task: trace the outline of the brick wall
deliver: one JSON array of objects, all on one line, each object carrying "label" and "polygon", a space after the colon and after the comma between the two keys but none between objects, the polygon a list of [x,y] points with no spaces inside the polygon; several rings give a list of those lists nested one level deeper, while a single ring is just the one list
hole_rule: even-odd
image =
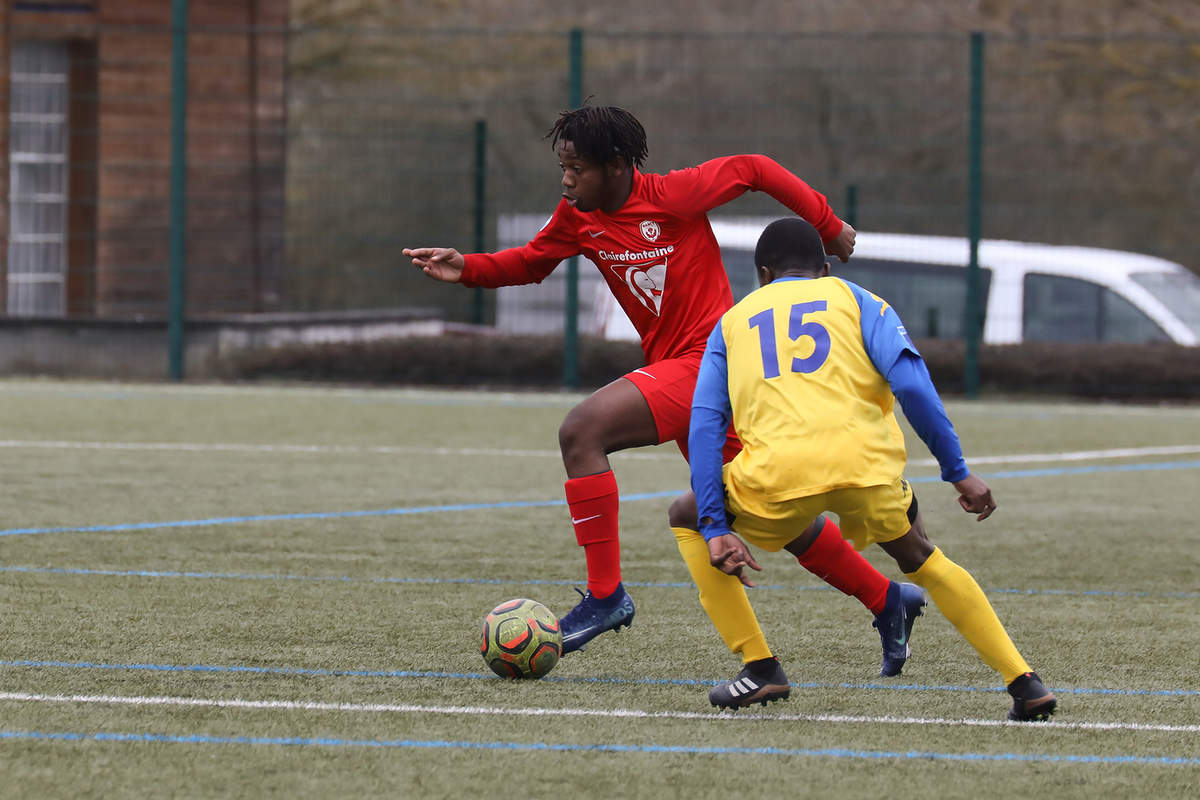
[{"label": "brick wall", "polygon": [[[37,3],[4,1],[0,11],[5,36],[0,41],[0,83],[7,92],[9,42],[17,38],[69,40],[72,56],[71,82],[70,265],[67,285],[69,313],[102,316],[161,315],[166,314],[169,266],[172,51],[171,4],[162,0],[104,0],[45,3],[52,11],[36,10]],[[189,3],[187,127],[187,314],[267,310],[275,307],[282,265],[286,31],[289,0],[228,0],[218,3]],[[6,96],[0,96],[0,110],[7,114]],[[2,234],[8,231],[7,216],[0,220]],[[0,157],[7,158],[7,144],[2,144]],[[7,179],[7,163],[0,172]]]}]

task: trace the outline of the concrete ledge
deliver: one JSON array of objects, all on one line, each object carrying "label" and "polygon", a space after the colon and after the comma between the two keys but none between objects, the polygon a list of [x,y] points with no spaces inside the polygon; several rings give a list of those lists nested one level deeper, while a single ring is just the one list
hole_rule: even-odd
[{"label": "concrete ledge", "polygon": [[[296,345],[366,342],[413,337],[435,337],[492,332],[489,328],[446,322],[436,309],[406,308],[365,311],[221,315],[187,320],[185,338],[185,373],[188,379],[218,379],[228,375],[228,360],[243,352],[275,349]],[[22,318],[0,317],[0,371],[4,374],[40,375],[118,379],[158,380],[168,376],[168,325],[166,319],[130,318]]]}]

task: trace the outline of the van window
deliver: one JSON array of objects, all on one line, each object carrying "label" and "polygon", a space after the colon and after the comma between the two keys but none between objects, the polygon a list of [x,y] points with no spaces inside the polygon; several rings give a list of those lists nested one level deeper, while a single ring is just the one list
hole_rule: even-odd
[{"label": "van window", "polygon": [[1200,278],[1190,272],[1133,272],[1130,277],[1169,308],[1200,339]]},{"label": "van window", "polygon": [[[890,303],[896,310],[912,338],[964,338],[966,333],[967,270],[960,267],[900,261],[880,260],[852,257],[849,263],[843,264],[835,260],[831,261],[831,274],[860,285]],[[980,268],[980,293],[981,325],[986,310],[992,270]]]},{"label": "van window", "polygon": [[755,289],[759,288],[757,279],[752,250],[736,248],[722,248],[722,258],[731,286],[734,302],[739,301]]},{"label": "van window", "polygon": [[1074,278],[1033,273],[1028,273],[1024,281],[1024,307],[1023,336],[1026,341],[1098,341],[1141,343],[1171,340],[1161,328],[1127,300],[1108,289],[1092,282]]},{"label": "van window", "polygon": [[[967,273],[964,268],[914,262],[861,258],[856,256],[844,264],[830,256],[831,274],[857,284],[887,301],[896,310],[912,338],[963,338],[965,334],[965,320]],[[722,252],[736,302],[758,287],[752,250],[728,248]],[[981,268],[981,309],[985,314],[991,278],[991,269]]]}]

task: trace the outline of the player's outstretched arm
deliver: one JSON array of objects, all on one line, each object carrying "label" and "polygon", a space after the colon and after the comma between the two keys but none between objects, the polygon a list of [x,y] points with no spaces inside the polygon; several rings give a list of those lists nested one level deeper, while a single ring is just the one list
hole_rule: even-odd
[{"label": "player's outstretched arm", "polygon": [[402,251],[404,255],[410,257],[414,266],[423,271],[425,275],[440,281],[455,283],[460,282],[465,264],[465,260],[462,254],[452,248],[406,248]]},{"label": "player's outstretched arm", "polygon": [[977,520],[981,521],[990,516],[997,507],[989,487],[982,479],[970,473],[966,478],[952,483],[959,495],[958,502],[965,511],[977,514]]},{"label": "player's outstretched arm", "polygon": [[842,230],[834,239],[827,243],[825,247],[827,254],[835,256],[843,263],[847,262],[854,250],[856,239],[856,231],[849,223],[843,222]]}]

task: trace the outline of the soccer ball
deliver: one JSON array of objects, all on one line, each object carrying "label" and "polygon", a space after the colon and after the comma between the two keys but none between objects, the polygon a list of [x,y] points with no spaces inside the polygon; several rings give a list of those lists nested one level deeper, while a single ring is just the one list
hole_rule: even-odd
[{"label": "soccer ball", "polygon": [[483,659],[494,672],[504,678],[540,678],[549,673],[559,660],[562,649],[562,636],[558,620],[546,606],[534,600],[519,598],[500,604],[484,619],[480,649]]}]

